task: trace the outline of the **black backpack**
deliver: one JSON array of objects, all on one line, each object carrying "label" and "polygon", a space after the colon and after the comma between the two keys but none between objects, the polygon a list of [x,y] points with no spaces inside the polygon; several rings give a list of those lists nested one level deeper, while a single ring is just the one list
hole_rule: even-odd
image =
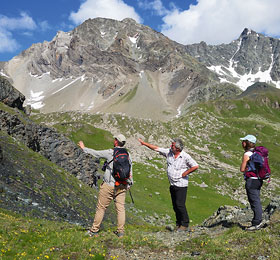
[{"label": "black backpack", "polygon": [[117,186],[121,184],[127,184],[127,180],[129,179],[130,175],[131,167],[129,159],[129,155],[126,149],[124,148],[114,148],[113,157],[113,158],[108,164],[112,162],[113,160],[113,169],[112,174],[116,182],[115,185]]}]

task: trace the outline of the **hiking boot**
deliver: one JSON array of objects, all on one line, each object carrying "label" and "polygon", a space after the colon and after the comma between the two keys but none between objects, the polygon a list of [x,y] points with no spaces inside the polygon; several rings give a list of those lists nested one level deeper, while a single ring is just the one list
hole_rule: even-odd
[{"label": "hiking boot", "polygon": [[87,235],[91,237],[95,237],[98,236],[99,231],[95,232],[94,232],[90,230],[89,229],[86,233]]},{"label": "hiking boot", "polygon": [[257,225],[253,225],[249,227],[248,227],[244,230],[249,231],[255,231],[260,229],[264,227],[266,223],[265,222],[261,222],[261,223]]},{"label": "hiking boot", "polygon": [[179,226],[181,227],[177,227],[179,228],[175,231],[180,232],[184,232],[189,231],[189,228],[186,226]]},{"label": "hiking boot", "polygon": [[174,230],[174,231],[178,231],[178,229],[182,226],[176,225],[175,229]]},{"label": "hiking boot", "polygon": [[175,231],[180,227],[178,226],[174,227],[174,225],[168,225],[164,228],[167,230],[171,232]]}]

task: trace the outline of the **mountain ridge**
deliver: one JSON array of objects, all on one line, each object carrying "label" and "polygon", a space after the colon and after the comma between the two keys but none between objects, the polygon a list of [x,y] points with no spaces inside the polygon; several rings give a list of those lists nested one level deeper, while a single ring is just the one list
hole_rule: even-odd
[{"label": "mountain ridge", "polygon": [[[212,86],[219,84],[217,76],[184,51],[184,46],[175,42],[146,26],[141,25],[130,19],[125,19],[120,22],[111,19],[97,18],[88,20],[70,32],[58,32],[53,41],[35,44],[10,61],[4,64],[3,74],[8,75],[14,86],[26,96],[26,103],[45,112],[77,110],[92,112],[119,112],[134,116],[166,119],[176,116],[180,107],[189,106],[197,101],[192,94],[192,99],[188,98],[189,94],[202,87],[209,92]],[[122,96],[133,90],[138,85],[136,94],[129,102],[120,100]],[[134,109],[134,107],[142,107],[142,110]]]},{"label": "mountain ridge", "polygon": [[197,102],[211,100],[221,96],[232,98],[240,94],[240,88],[244,90],[255,82],[263,80],[278,86],[280,72],[279,65],[279,40],[262,35],[248,29],[244,29],[239,38],[228,44],[210,46],[203,42],[198,44],[184,45],[174,42],[162,34],[129,18],[119,21],[102,18],[89,19],[69,32],[59,31],[52,41],[35,44],[8,62],[2,64],[1,73],[9,77],[15,87],[27,97],[25,103],[45,113],[59,111],[83,111],[93,113],[101,112],[120,113],[135,117],[168,120],[182,114],[182,112]]},{"label": "mountain ridge", "polygon": [[275,38],[265,36],[252,30],[245,28],[237,40],[235,40],[228,44],[212,45],[208,45],[204,42],[197,44],[187,45],[186,47],[187,53],[196,58],[210,69],[218,74],[222,82],[229,82],[234,83],[244,90],[249,86],[258,81],[262,78],[264,80],[275,85],[279,88],[280,87],[279,76],[279,62],[280,40]]}]

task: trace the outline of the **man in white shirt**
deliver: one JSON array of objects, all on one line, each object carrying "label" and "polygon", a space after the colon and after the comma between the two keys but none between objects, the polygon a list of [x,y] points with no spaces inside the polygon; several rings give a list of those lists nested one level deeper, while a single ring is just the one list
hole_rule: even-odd
[{"label": "man in white shirt", "polygon": [[170,185],[170,191],[174,212],[175,210],[177,231],[184,231],[188,230],[189,222],[189,218],[187,210],[185,205],[187,193],[188,181],[188,175],[198,169],[199,166],[196,162],[190,155],[183,151],[183,143],[181,139],[176,138],[172,140],[171,148],[161,148],[155,145],[147,143],[140,139],[139,138],[139,142],[143,145],[153,150],[158,152],[162,155],[166,157],[167,161],[167,174]]}]

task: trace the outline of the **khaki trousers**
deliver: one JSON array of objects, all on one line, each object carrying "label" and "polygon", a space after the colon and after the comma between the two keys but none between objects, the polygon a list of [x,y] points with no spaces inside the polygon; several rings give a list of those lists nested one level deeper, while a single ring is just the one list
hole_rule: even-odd
[{"label": "khaki trousers", "polygon": [[93,224],[90,230],[93,232],[98,232],[100,228],[105,212],[105,211],[111,202],[113,199],[114,201],[117,214],[117,231],[121,233],[125,232],[124,231],[125,219],[125,207],[126,187],[122,185],[118,187],[113,187],[104,182],[100,185],[100,189],[98,197],[98,201],[95,215]]}]

